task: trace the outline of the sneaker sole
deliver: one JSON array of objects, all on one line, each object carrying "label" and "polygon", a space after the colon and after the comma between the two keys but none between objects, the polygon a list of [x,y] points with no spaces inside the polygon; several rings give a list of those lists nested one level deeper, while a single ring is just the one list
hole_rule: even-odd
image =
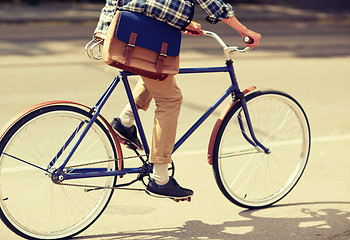
[{"label": "sneaker sole", "polygon": [[144,191],[149,195],[153,197],[162,198],[169,198],[175,200],[187,200],[187,199],[192,197],[194,194],[186,196],[181,197],[169,196],[161,195],[151,192],[147,190]]}]

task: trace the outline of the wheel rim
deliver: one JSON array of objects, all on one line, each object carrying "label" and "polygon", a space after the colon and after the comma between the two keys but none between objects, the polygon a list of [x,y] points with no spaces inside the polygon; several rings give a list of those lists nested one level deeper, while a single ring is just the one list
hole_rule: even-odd
[{"label": "wheel rim", "polygon": [[[230,198],[242,205],[246,206],[255,207],[267,206],[283,198],[294,186],[302,174],[308,158],[310,142],[308,124],[303,112],[299,105],[291,99],[278,94],[264,94],[247,101],[250,116],[256,137],[263,145],[271,150],[271,154],[265,154],[260,148],[255,148],[243,139],[238,122],[239,117],[246,123],[242,109],[237,110],[227,125],[222,137],[220,147],[218,163],[218,170],[222,184]],[[245,123],[244,128],[248,132],[248,128]]]},{"label": "wheel rim", "polygon": [[[41,115],[29,121],[18,129],[8,141],[2,152],[10,155],[2,154],[0,160],[0,180],[1,210],[11,225],[23,234],[35,238],[46,239],[61,238],[73,235],[83,230],[95,220],[103,210],[108,202],[113,191],[109,189],[85,192],[83,188],[57,185],[52,182],[49,174],[39,169],[15,160],[11,156],[16,156],[44,169],[46,169],[49,163],[79,123],[87,121],[88,117],[76,112],[55,110]],[[95,123],[69,163],[74,165],[82,163],[87,163],[91,160],[103,159],[105,160],[114,158],[113,148],[105,132]],[[93,179],[93,185],[111,186],[114,184],[114,177]],[[73,180],[68,183],[85,184],[92,184],[92,179]],[[102,167],[115,170],[115,163],[93,165],[96,167]],[[70,144],[59,159],[64,159],[70,149]],[[52,169],[59,166],[60,160]]]}]

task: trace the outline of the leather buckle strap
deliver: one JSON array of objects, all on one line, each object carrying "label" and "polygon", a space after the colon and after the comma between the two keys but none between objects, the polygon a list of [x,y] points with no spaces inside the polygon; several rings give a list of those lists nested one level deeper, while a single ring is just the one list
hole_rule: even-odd
[{"label": "leather buckle strap", "polygon": [[137,38],[137,34],[135,33],[131,33],[129,40],[129,42],[126,46],[126,48],[124,58],[124,63],[125,65],[129,65],[130,63],[132,53],[135,47],[136,40]]},{"label": "leather buckle strap", "polygon": [[168,44],[164,42],[163,41],[162,45],[160,54],[159,54],[156,66],[156,72],[161,73],[163,71],[163,67],[165,60],[167,57],[167,50]]}]

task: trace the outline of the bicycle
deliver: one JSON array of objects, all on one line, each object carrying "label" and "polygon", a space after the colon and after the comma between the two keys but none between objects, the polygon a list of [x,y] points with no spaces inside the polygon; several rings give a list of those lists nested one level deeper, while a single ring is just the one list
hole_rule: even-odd
[{"label": "bicycle", "polygon": [[[129,72],[121,71],[114,79],[102,96],[92,108],[79,103],[67,101],[54,101],[42,103],[28,109],[14,118],[2,131],[0,145],[0,217],[7,227],[20,236],[32,239],[59,239],[72,237],[88,228],[102,213],[108,204],[115,189],[140,190],[144,192],[144,188],[138,189],[128,188],[132,183],[141,182],[146,186],[153,166],[148,160],[149,149],[143,127],[135,105],[128,81]],[[230,79],[230,85],[220,98],[191,127],[174,145],[174,153],[224,100],[230,96],[232,100],[216,122],[211,135],[208,151],[208,162],[212,167],[217,184],[224,196],[233,203],[243,208],[260,208],[270,206],[285,197],[295,186],[303,173],[309,157],[311,140],[309,124],[305,112],[297,101],[286,93],[272,90],[258,91],[253,86],[241,92],[238,86],[233,66],[232,55],[237,52],[246,53],[250,48],[229,47],[216,33],[206,31],[206,35],[215,38],[223,48],[227,66],[204,68],[182,68],[178,74],[228,72]],[[123,82],[128,98],[134,112],[136,125],[144,148],[144,154],[140,154],[129,142],[121,142],[107,120],[100,115],[100,111],[120,81]],[[101,56],[101,47],[98,41],[91,41],[86,48],[88,55],[98,60]],[[123,157],[121,143],[126,144],[132,149],[133,156]],[[136,167],[125,167],[125,160],[136,158],[141,161]],[[174,164],[169,165],[170,174],[174,175]],[[134,176],[131,181],[126,179],[125,175]]]}]

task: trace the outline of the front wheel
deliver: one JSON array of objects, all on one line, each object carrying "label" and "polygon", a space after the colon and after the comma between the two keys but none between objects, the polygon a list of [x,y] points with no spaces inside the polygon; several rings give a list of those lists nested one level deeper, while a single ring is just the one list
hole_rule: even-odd
[{"label": "front wheel", "polygon": [[[75,106],[54,104],[46,106],[30,112],[18,120],[6,133],[0,141],[0,216],[4,223],[15,233],[25,238],[32,239],[61,239],[70,237],[81,232],[91,225],[100,215],[107,205],[113,193],[113,189],[104,188],[92,190],[87,188],[61,185],[55,184],[52,178],[53,173],[62,163],[92,116],[91,113]],[[101,162],[93,165],[89,168],[116,170],[117,166],[115,161],[104,161],[118,158],[115,147],[107,128],[97,119],[66,166],[72,166],[67,171],[81,170],[78,166],[82,164],[87,164],[93,162]],[[104,187],[111,187],[115,185],[116,176],[70,180],[66,183],[84,185],[96,185]]]},{"label": "front wheel", "polygon": [[245,97],[254,132],[257,138],[264,146],[270,150],[269,154],[265,153],[260,147],[254,146],[245,139],[244,135],[250,136],[244,113],[240,101],[232,108],[223,120],[215,140],[213,155],[213,169],[217,184],[224,195],[232,202],[241,207],[254,208],[266,207],[280,200],[290,192],[299,180],[306,166],[310,150],[310,130],[307,118],[303,110],[296,100],[284,93],[275,91],[257,91]]}]

